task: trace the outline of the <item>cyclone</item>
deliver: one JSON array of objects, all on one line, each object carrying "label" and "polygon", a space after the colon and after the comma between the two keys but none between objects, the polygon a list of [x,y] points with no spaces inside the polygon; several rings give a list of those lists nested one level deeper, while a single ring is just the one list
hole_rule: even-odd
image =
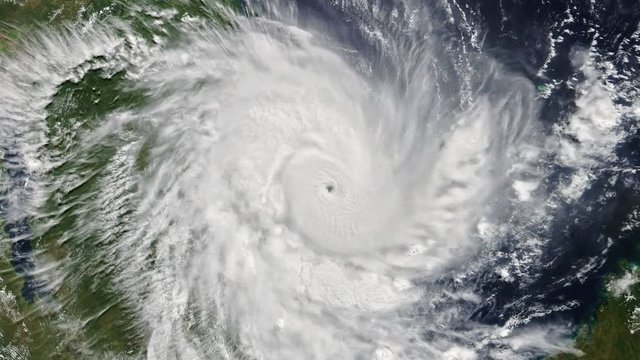
[{"label": "cyclone", "polygon": [[[238,19],[238,30],[197,32],[175,49],[159,51],[149,63],[149,76],[143,73],[139,82],[159,96],[135,118],[158,127],[157,143],[162,147],[152,153],[151,180],[144,192],[140,218],[153,219],[134,235],[135,253],[144,253],[138,246],[156,241],[159,262],[172,269],[167,278],[151,282],[148,310],[153,330],[148,351],[161,359],[174,345],[182,352],[191,348],[189,334],[179,331],[189,311],[199,311],[215,320],[206,331],[219,338],[230,337],[236,352],[259,358],[405,358],[451,350],[445,345],[433,346],[410,335],[421,327],[410,315],[422,296],[418,283],[469,259],[481,244],[474,230],[499,182],[507,180],[491,174],[510,160],[503,151],[519,153],[530,126],[527,113],[502,117],[482,102],[439,123],[435,117],[431,128],[419,128],[416,95],[430,97],[438,88],[425,82],[420,93],[380,101],[380,95],[397,92],[396,86],[412,86],[370,76],[321,37],[292,25],[258,19]],[[526,83],[510,80],[517,97],[527,95]],[[166,289],[176,289],[168,298]]]},{"label": "cyclone", "polygon": [[[572,75],[562,80],[553,73],[555,52],[541,62],[537,75],[487,50],[478,14],[461,2],[367,1],[251,1],[234,8],[226,3],[203,2],[200,13],[188,7],[126,6],[121,19],[97,16],[49,33],[40,28],[11,55],[0,55],[0,80],[7,84],[0,110],[0,146],[4,154],[6,173],[0,205],[16,273],[23,278],[23,296],[51,318],[72,353],[92,357],[101,332],[116,338],[101,321],[110,321],[121,332],[132,332],[137,352],[106,345],[103,358],[192,359],[427,359],[440,360],[533,359],[563,353],[581,355],[572,341],[576,326],[568,314],[582,306],[576,296],[601,278],[608,254],[615,252],[616,234],[603,230],[616,190],[630,188],[635,172],[618,152],[632,132],[637,110],[634,96],[619,100],[634,84],[593,48],[573,47],[562,65]],[[568,20],[553,31],[569,36]],[[86,303],[101,304],[98,310],[85,311]],[[85,109],[74,104],[77,99],[91,103]],[[550,93],[561,99],[549,106]]]}]

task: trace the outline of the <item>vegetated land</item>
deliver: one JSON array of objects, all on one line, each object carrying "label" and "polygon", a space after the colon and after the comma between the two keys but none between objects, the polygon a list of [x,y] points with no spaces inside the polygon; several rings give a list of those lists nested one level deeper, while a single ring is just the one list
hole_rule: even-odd
[{"label": "vegetated land", "polygon": [[[79,341],[64,333],[56,323],[61,321],[60,317],[24,300],[21,296],[22,279],[15,274],[10,263],[11,251],[5,234],[0,234],[0,310],[0,358],[28,359],[73,359],[88,353]],[[589,324],[583,325],[576,338],[576,346],[585,353],[582,357],[569,354],[561,354],[550,358],[554,360],[640,360],[640,284],[635,284],[628,295],[617,296],[607,292]],[[85,324],[84,332],[89,342],[102,353],[125,353],[137,357],[142,347],[140,335],[132,332],[133,322],[125,305],[118,303],[112,294],[107,291],[109,278],[98,279],[102,286],[81,282],[72,288],[61,287],[57,296],[61,298],[67,315],[87,318],[97,311],[101,314]],[[82,0],[27,0],[0,3],[0,53],[8,51],[21,40],[25,40],[42,25],[54,26],[102,13],[106,16],[126,16],[126,7],[123,3],[101,0],[94,1]],[[72,118],[89,126],[105,113],[119,107],[135,106],[144,102],[143,94],[122,94],[128,96],[118,97],[112,95],[123,91],[125,79],[121,73],[106,79],[98,71],[88,73],[79,83],[63,83],[48,108],[50,115],[47,120],[53,135],[73,128]],[[63,258],[69,255],[69,249],[54,248],[56,236],[75,225],[74,214],[70,212],[39,240],[39,246],[45,247],[50,256]],[[199,2],[174,2],[150,0],[136,3],[175,8],[184,13],[207,15],[200,7]],[[83,161],[83,166],[94,166],[97,172],[108,160],[112,149],[96,148],[91,161]],[[91,192],[91,181],[62,196],[63,201],[70,202]],[[113,102],[113,98],[127,100],[133,103]],[[98,88],[98,92],[85,91],[85,87]],[[71,168],[57,169],[61,171],[82,171]],[[64,136],[57,136],[56,141],[65,140]],[[74,251],[92,251],[81,247]],[[73,133],[66,140],[75,140]],[[62,144],[51,142],[55,147]],[[140,161],[144,163],[144,153]],[[67,244],[73,245],[73,239]]]},{"label": "vegetated land", "polygon": [[[590,324],[584,324],[576,337],[576,347],[585,353],[583,357],[567,354],[563,354],[550,358],[554,360],[640,360],[640,282],[630,287],[629,293],[618,296],[610,292],[605,293],[602,304],[598,308]],[[636,276],[640,276],[640,270],[636,268]]]}]

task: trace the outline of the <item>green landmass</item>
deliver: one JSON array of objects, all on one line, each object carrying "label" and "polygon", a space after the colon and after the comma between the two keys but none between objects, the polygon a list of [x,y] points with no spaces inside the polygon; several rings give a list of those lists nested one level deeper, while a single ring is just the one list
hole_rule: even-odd
[{"label": "green landmass", "polygon": [[[56,186],[50,189],[42,212],[46,216],[29,220],[34,236],[32,243],[39,262],[56,265],[50,271],[58,271],[65,276],[55,288],[29,303],[21,295],[23,281],[10,264],[11,252],[7,234],[0,231],[0,359],[132,359],[145,358],[146,336],[133,310],[114,286],[116,273],[105,257],[105,252],[126,228],[106,239],[97,228],[89,226],[99,203],[100,183],[108,174],[108,166],[119,148],[125,145],[122,139],[108,138],[86,148],[79,146],[83,136],[100,125],[106,117],[118,112],[130,111],[145,105],[148,96],[127,79],[127,69],[112,74],[100,65],[104,58],[90,59],[91,70],[86,71],[79,80],[68,80],[59,85],[47,107],[47,155],[59,165],[46,174]],[[114,18],[127,21],[135,32],[151,44],[160,37],[169,44],[179,39],[180,33],[174,22],[155,22],[158,11],[169,8],[174,19],[187,15],[210,21],[217,26],[231,26],[230,22],[207,1],[142,1],[130,6],[123,2],[58,0],[54,1],[30,1],[0,4],[0,53],[10,56],[20,51],[20,43],[29,41],[38,32],[51,31],[92,17],[104,21]],[[142,173],[147,166],[153,141],[153,134],[144,134],[132,125],[125,129],[142,140],[133,170]],[[134,199],[124,204],[130,209],[117,221],[124,225],[136,205]],[[237,9],[238,2],[224,1],[226,5]],[[123,191],[135,193],[135,186]]]},{"label": "green landmass", "polygon": [[[22,278],[16,274],[9,261],[11,256],[7,235],[0,231],[0,359],[120,359],[145,357],[144,346],[147,334],[137,325],[136,315],[113,286],[114,273],[104,261],[104,251],[115,238],[103,239],[97,231],[79,231],[90,217],[92,209],[86,205],[95,202],[100,182],[120,143],[115,139],[91,146],[88,151],[77,153],[78,142],[83,134],[100,125],[104,117],[115,112],[135,109],[145,104],[146,94],[139,90],[133,90],[124,70],[111,75],[98,68],[89,71],[78,81],[67,81],[59,85],[56,93],[47,107],[48,149],[52,157],[64,160],[48,176],[67,179],[72,186],[52,189],[44,206],[45,218],[31,220],[35,235],[34,245],[43,259],[60,265],[67,276],[53,292],[30,304],[21,297]],[[0,53],[9,53],[45,26],[54,27],[93,17],[104,20],[113,17],[130,21],[134,29],[148,41],[159,35],[170,42],[179,39],[179,30],[171,23],[150,27],[153,17],[139,8],[174,9],[176,18],[189,15],[212,21],[220,26],[232,26],[222,13],[213,11],[210,3],[199,1],[137,1],[135,9],[124,2],[75,0],[28,0],[0,3]],[[626,297],[605,293],[601,304],[588,324],[583,325],[576,337],[576,347],[585,353],[583,357],[562,353],[551,360],[640,360],[640,284],[635,284]],[[153,141],[153,134],[146,134],[142,139],[134,170],[142,173],[147,166]],[[229,0],[221,2],[237,11],[241,6],[238,1]],[[638,316],[637,331],[631,322]]]},{"label": "green landmass", "polygon": [[[568,354],[560,354],[550,359],[554,360],[633,360],[640,359],[640,283],[637,283],[629,288],[629,292],[618,296],[610,291],[603,294],[603,300],[590,322],[583,325],[576,337],[576,348],[582,351],[585,355],[579,356]],[[640,270],[634,268],[635,275],[640,277]],[[628,268],[625,262],[624,268]]]}]

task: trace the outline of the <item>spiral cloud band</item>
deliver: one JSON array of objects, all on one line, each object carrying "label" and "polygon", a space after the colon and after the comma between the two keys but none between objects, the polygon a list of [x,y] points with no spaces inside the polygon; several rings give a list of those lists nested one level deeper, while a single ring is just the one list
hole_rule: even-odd
[{"label": "spiral cloud band", "polygon": [[[53,35],[43,35],[16,58],[1,57],[0,76],[11,85],[4,112],[13,115],[2,121],[6,140],[1,146],[20,152],[20,170],[35,180],[27,189],[14,180],[6,219],[50,219],[38,213],[40,193],[52,192],[51,203],[81,187],[90,193],[64,197],[52,224],[72,215],[79,225],[53,237],[62,244],[69,238],[96,239],[96,257],[109,276],[109,287],[132,313],[150,359],[432,359],[436,360],[525,359],[571,350],[565,329],[551,324],[533,324],[535,318],[571,308],[571,301],[541,305],[536,294],[530,294],[545,256],[553,255],[554,221],[565,225],[568,210],[597,177],[594,170],[608,160],[620,137],[610,88],[603,85],[589,55],[577,54],[573,67],[581,72],[574,115],[546,129],[539,117],[539,92],[525,76],[509,71],[484,53],[469,22],[470,35],[461,42],[423,2],[332,1],[324,4],[282,1],[251,2],[255,11],[241,16],[212,7],[215,16],[197,18],[171,11],[149,11],[136,20],[167,35],[144,39],[125,23],[95,24],[92,30],[71,27]],[[113,80],[144,100],[105,111],[93,125],[79,128],[77,139],[62,131],[58,136],[75,144],[44,161],[45,118],[52,94],[75,86],[89,74],[107,83]],[[75,259],[57,260],[50,290],[67,283],[66,260],[83,269],[94,266]],[[59,224],[33,226],[34,239],[45,232]],[[111,159],[99,169],[85,169],[101,156]],[[48,253],[34,254],[33,269],[39,269]],[[57,171],[65,175],[48,183],[39,180]],[[57,70],[50,78],[39,78],[45,68]],[[494,310],[498,321],[487,321]],[[495,289],[506,289],[500,298]]]},{"label": "spiral cloud band", "polygon": [[[420,327],[410,314],[422,291],[417,282],[465,259],[479,244],[471,232],[488,197],[499,182],[492,163],[505,164],[497,147],[510,145],[494,127],[491,107],[478,106],[459,116],[459,120],[420,131],[410,100],[392,96],[382,103],[376,95],[394,92],[388,83],[368,77],[320,39],[298,28],[266,21],[241,21],[238,31],[197,33],[176,49],[163,51],[148,65],[149,75],[142,74],[141,84],[157,93],[160,99],[139,116],[158,127],[160,148],[155,150],[152,170],[154,182],[147,187],[141,218],[155,219],[130,242],[143,247],[159,239],[158,258],[171,272],[150,290],[154,304],[145,306],[154,325],[150,351],[161,356],[174,342],[189,343],[187,332],[176,338],[174,331],[193,307],[209,317],[199,320],[199,328],[215,337],[230,336],[236,350],[258,357],[292,359],[358,358],[361,354],[387,360],[404,352],[429,353],[441,351],[408,335]],[[178,289],[171,298],[163,295],[166,288]],[[198,241],[187,239],[181,234],[192,234]],[[428,136],[442,135],[436,142]],[[436,90],[424,87],[423,94]]]}]

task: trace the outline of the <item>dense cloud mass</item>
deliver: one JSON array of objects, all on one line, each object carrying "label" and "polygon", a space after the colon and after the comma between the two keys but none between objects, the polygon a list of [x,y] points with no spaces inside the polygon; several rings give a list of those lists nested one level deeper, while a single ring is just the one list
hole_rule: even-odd
[{"label": "dense cloud mass", "polygon": [[[91,212],[82,229],[70,230],[67,236],[85,236],[94,230],[100,232],[102,269],[114,275],[113,286],[134,310],[137,327],[147,335],[146,354],[149,359],[249,358],[254,359],[527,359],[574,350],[570,337],[582,310],[580,286],[593,286],[616,251],[620,229],[597,230],[590,236],[573,236],[571,225],[589,221],[593,230],[619,212],[602,213],[616,196],[633,190],[635,172],[624,172],[630,157],[619,152],[634,134],[629,124],[639,116],[633,80],[600,52],[595,37],[591,45],[578,39],[566,50],[558,34],[573,22],[554,22],[549,29],[550,45],[527,59],[521,48],[511,44],[513,58],[509,60],[487,9],[453,2],[394,2],[338,1],[327,3],[279,1],[247,4],[244,15],[224,12],[226,26],[168,11],[150,12],[155,27],[170,22],[181,35],[178,41],[145,40],[126,22],[101,22],[41,34],[25,43],[25,51],[0,59],[2,145],[21,175],[13,177],[3,198],[4,217],[17,224],[27,218],[42,219],[46,193],[78,187],[97,175],[87,171],[53,179],[50,171],[98,146],[117,145],[95,186],[95,194],[77,201]],[[126,73],[127,89],[146,95],[141,105],[106,112],[97,126],[81,133],[75,146],[46,155],[45,108],[61,83],[76,83],[97,69],[107,78]],[[31,295],[56,292],[67,269],[42,259],[28,267],[49,266],[55,270],[30,285]],[[528,40],[504,15],[504,34]],[[146,152],[144,172],[136,171],[142,149]],[[637,31],[626,40],[639,42]]]}]

